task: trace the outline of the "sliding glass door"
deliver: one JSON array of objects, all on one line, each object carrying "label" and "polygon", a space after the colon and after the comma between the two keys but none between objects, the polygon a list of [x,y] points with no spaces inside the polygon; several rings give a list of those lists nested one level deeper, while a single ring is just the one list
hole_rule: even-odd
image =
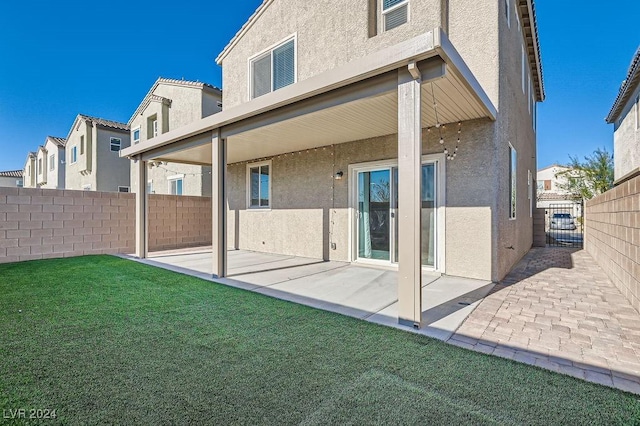
[{"label": "sliding glass door", "polygon": [[[356,171],[357,191],[357,258],[390,263],[397,263],[398,251],[398,220],[399,216],[397,199],[398,189],[398,169],[394,164],[387,167],[365,168]],[[437,207],[437,183],[436,162],[425,162],[422,167],[421,175],[422,185],[421,195],[422,233],[422,243],[421,256],[423,266],[435,268],[436,263]]]}]

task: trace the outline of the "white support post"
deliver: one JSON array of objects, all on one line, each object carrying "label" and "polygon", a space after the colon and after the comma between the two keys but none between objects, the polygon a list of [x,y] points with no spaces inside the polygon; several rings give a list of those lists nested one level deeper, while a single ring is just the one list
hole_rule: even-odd
[{"label": "white support post", "polygon": [[398,210],[399,215],[398,230],[398,309],[399,323],[417,328],[422,327],[422,291],[421,258],[421,144],[421,75],[416,63],[412,61],[406,69],[399,69],[398,74]]},{"label": "white support post", "polygon": [[147,190],[147,162],[142,160],[140,157],[134,161],[134,166],[137,171],[137,182],[136,203],[136,258],[144,259],[148,256],[148,213]]},{"label": "white support post", "polygon": [[226,140],[221,137],[219,129],[213,131],[212,138],[212,234],[213,274],[214,278],[224,278],[227,274],[227,196],[226,191],[227,151]]}]

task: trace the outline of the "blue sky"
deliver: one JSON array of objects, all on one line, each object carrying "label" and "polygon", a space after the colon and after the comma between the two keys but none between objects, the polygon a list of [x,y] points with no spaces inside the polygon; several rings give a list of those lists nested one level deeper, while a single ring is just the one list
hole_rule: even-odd
[{"label": "blue sky", "polygon": [[[40,1],[3,2],[0,8],[0,170],[21,169],[28,151],[36,149],[48,135],[65,137],[77,113],[82,113],[126,122],[157,77],[182,78],[221,85],[221,72],[214,59],[262,0],[248,0],[230,3],[198,0],[161,6],[157,1],[116,1],[79,3]],[[538,123],[538,166],[567,162],[569,154],[582,157],[603,146],[612,151],[612,127],[604,122],[633,54],[640,43],[637,27],[640,5],[637,0],[617,0],[614,7],[604,7],[601,2],[591,1],[581,2],[543,1],[537,3],[547,101],[539,106]]]}]

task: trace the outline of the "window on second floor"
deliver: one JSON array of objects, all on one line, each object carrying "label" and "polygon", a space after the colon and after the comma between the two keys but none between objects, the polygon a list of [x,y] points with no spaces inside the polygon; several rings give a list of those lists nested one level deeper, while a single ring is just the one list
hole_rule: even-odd
[{"label": "window on second floor", "polygon": [[136,144],[140,142],[140,127],[138,127],[133,130],[133,143]]},{"label": "window on second floor", "polygon": [[296,77],[296,65],[295,38],[286,41],[264,53],[250,60],[251,80],[251,99],[256,98],[289,85],[295,83]]},{"label": "window on second floor", "polygon": [[408,22],[409,16],[409,0],[382,0],[382,18],[384,31],[388,31],[392,29],[400,26]]},{"label": "window on second floor", "polygon": [[121,148],[121,139],[119,138],[110,137],[110,148],[111,152],[119,152]]},{"label": "window on second floor", "polygon": [[158,136],[158,121],[156,113],[147,119],[147,139],[150,139],[154,137]]},{"label": "window on second floor", "polygon": [[56,166],[55,159],[55,154],[53,154],[49,156],[49,169],[50,171],[54,171],[55,169],[55,164]]},{"label": "window on second floor", "polygon": [[84,155],[85,149],[85,138],[83,134],[80,139],[80,155]]},{"label": "window on second floor", "polygon": [[38,173],[40,176],[43,172],[43,169],[42,158],[39,158],[38,161]]},{"label": "window on second floor", "polygon": [[635,99],[635,130],[640,130],[640,95],[637,95]]},{"label": "window on second floor", "polygon": [[77,162],[77,148],[78,147],[74,146],[71,148],[70,157],[70,164],[73,164]]}]

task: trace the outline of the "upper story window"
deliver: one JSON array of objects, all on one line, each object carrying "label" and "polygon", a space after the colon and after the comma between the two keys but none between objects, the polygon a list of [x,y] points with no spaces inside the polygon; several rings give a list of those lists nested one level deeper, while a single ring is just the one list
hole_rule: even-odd
[{"label": "upper story window", "polygon": [[261,54],[250,60],[251,78],[251,86],[250,90],[252,99],[261,96],[296,82],[296,39],[292,38]]},{"label": "upper story window", "polygon": [[43,173],[43,169],[42,158],[39,158],[38,161],[38,174],[42,174]]},{"label": "upper story window", "polygon": [[409,14],[409,0],[382,0],[382,15],[384,31],[388,31],[404,24],[408,22]]},{"label": "upper story window", "polygon": [[139,143],[140,139],[140,127],[138,127],[133,130],[133,143],[135,144]]},{"label": "upper story window", "polygon": [[54,171],[55,169],[55,154],[53,154],[49,156],[49,169],[50,171]]},{"label": "upper story window", "polygon": [[147,139],[150,139],[157,136],[158,134],[158,122],[157,115],[155,114],[153,115],[147,119]]},{"label": "upper story window", "polygon": [[119,152],[121,148],[121,139],[119,138],[110,137],[110,148],[111,152]]},{"label": "upper story window", "polygon": [[78,147],[74,146],[71,148],[70,157],[70,163],[73,164],[77,162],[77,148]]},{"label": "upper story window", "polygon": [[85,138],[83,134],[80,139],[80,155],[83,155],[85,150]]}]

